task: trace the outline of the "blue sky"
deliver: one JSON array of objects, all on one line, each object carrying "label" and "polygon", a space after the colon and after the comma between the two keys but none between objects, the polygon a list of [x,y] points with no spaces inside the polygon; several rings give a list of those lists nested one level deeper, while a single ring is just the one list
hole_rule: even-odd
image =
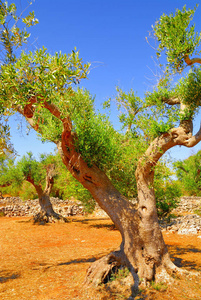
[{"label": "blue sky", "polygon": [[[164,13],[168,14],[175,11],[176,7],[180,9],[186,4],[189,7],[193,8],[199,1],[190,0],[186,1],[180,0],[142,0],[140,1],[130,0],[35,0],[30,10],[34,10],[37,17],[40,23],[31,29],[31,40],[27,47],[28,50],[33,50],[40,47],[45,46],[51,54],[57,51],[68,53],[76,47],[80,51],[80,55],[84,62],[91,62],[92,65],[88,80],[83,80],[82,85],[88,89],[92,95],[96,95],[96,105],[99,109],[102,103],[110,97],[114,97],[115,93],[115,88],[118,84],[123,90],[127,91],[131,88],[135,90],[139,96],[143,97],[144,93],[154,85],[156,81],[155,74],[159,71],[154,62],[155,52],[151,46],[147,43],[146,38],[151,30],[151,26]],[[21,130],[17,130],[17,126],[21,121],[18,116],[13,116],[10,123],[11,127],[12,141],[16,150],[20,156],[31,150],[36,156],[40,153],[47,152],[51,152],[55,148],[54,144],[48,143],[43,144],[36,138],[36,134],[32,132],[27,136],[24,124]],[[176,159],[183,159],[201,149],[201,145],[193,149],[189,149],[182,147],[176,147],[171,150],[171,156]],[[194,20],[197,30],[201,30],[201,5],[196,12]],[[17,7],[24,9],[27,5],[27,0],[16,0]],[[115,125],[118,126],[118,120],[115,109],[112,110],[111,119]],[[154,40],[149,41],[154,45]]]}]

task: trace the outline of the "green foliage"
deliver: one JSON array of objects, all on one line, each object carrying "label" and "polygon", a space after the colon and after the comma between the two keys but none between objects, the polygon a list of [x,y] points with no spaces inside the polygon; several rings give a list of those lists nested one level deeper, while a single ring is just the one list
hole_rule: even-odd
[{"label": "green foliage", "polygon": [[20,57],[14,64],[7,65],[3,65],[1,69],[1,101],[5,102],[6,98],[10,100],[12,104],[20,105],[25,105],[28,103],[31,96],[40,95],[38,98],[38,102],[35,104],[39,110],[42,109],[44,100],[48,100],[48,103],[55,102],[59,107],[64,116],[69,105],[64,100],[64,92],[68,92],[70,94],[71,90],[70,85],[77,82],[82,78],[86,78],[90,64],[83,64],[81,59],[79,57],[79,52],[72,51],[72,53],[68,55],[60,53],[56,53],[53,56],[49,54],[45,48],[41,49],[37,50],[34,53],[30,52],[27,54],[23,51]]},{"label": "green foliage", "polygon": [[179,198],[181,197],[181,190],[179,184],[176,182],[169,182],[164,186],[157,186],[156,191],[155,189],[156,199],[156,204],[159,218],[167,218],[170,214],[173,209],[176,208],[179,202]]},{"label": "green foliage", "polygon": [[158,164],[156,170],[155,174],[154,187],[156,199],[156,205],[158,213],[159,218],[166,218],[170,215],[172,210],[177,207],[178,203],[179,203],[179,199],[181,196],[181,189],[180,184],[176,181],[171,179],[172,173],[170,168],[167,167],[167,164],[163,163]]},{"label": "green foliage", "polygon": [[176,170],[176,174],[178,178],[181,183],[183,194],[193,196],[201,196],[201,168],[200,164],[201,158],[201,151],[198,151],[197,154],[191,156],[185,160],[183,161],[176,161],[174,165]]},{"label": "green foliage", "polygon": [[13,146],[10,141],[10,128],[5,118],[2,118],[4,117],[0,115],[0,157],[3,156],[4,156],[9,153],[14,153],[14,149]]},{"label": "green foliage", "polygon": [[113,271],[111,274],[110,281],[119,280],[126,278],[129,274],[130,272],[128,268],[126,267],[121,267],[123,268],[119,268],[115,271],[117,272]]},{"label": "green foliage", "polygon": [[[19,16],[17,13],[17,9],[15,3],[8,4],[8,1],[0,1],[0,39],[1,43],[0,47],[1,55],[1,64],[12,63],[16,60],[16,55],[15,53],[18,48],[22,47],[24,43],[26,43],[30,35],[26,28],[34,25],[38,23],[38,21],[35,17],[34,12],[30,13],[22,19],[22,12]],[[4,116],[0,116],[0,156],[8,152],[14,152],[13,147],[10,142],[10,137],[9,126],[2,120]],[[0,99],[0,114],[8,114],[8,111],[6,111],[7,104]],[[22,25],[21,22],[26,24],[25,28],[21,29]]]},{"label": "green foliage", "polygon": [[76,145],[77,151],[81,153],[83,157],[90,167],[93,164],[97,165],[99,168],[103,169],[107,168],[111,166],[115,160],[118,152],[119,145],[119,134],[116,132],[106,116],[100,114],[95,114],[95,110],[93,105],[94,99],[90,96],[88,92],[78,89],[77,93],[73,96],[73,101],[69,102],[70,109],[69,107],[70,116],[73,121],[74,129],[76,133],[77,137]]},{"label": "green foliage", "polygon": [[[37,193],[35,189],[29,182],[26,181],[25,180],[19,190],[16,191],[18,191],[18,195],[21,199],[25,201],[29,199],[34,200],[32,199],[37,199],[38,197]],[[12,191],[10,193],[12,196]]]},{"label": "green foliage", "polygon": [[[116,89],[117,93],[116,101],[117,107],[120,112],[120,116],[119,117],[120,121],[123,125],[123,128],[127,128],[127,130],[130,130],[132,125],[136,124],[136,115],[140,113],[144,108],[144,105],[142,99],[136,95],[136,94],[132,89],[127,93],[123,92],[122,88],[117,87]],[[136,131],[136,127],[134,130]]]},{"label": "green foliage", "polygon": [[182,98],[182,102],[187,105],[187,107],[185,111],[181,113],[181,120],[189,119],[189,118],[193,117],[194,114],[197,108],[201,106],[201,68],[197,66],[197,68],[193,67],[189,72],[186,77],[181,79],[179,83],[176,87],[177,92]]},{"label": "green foliage", "polygon": [[162,291],[160,292],[166,291],[168,287],[165,283],[161,282],[155,283],[157,282],[153,281],[151,283],[152,288],[158,291]]},{"label": "green foliage", "polygon": [[173,106],[165,102],[166,99],[177,97],[179,93],[171,84],[170,74],[166,73],[165,77],[161,79],[157,87],[156,86],[152,92],[146,92],[144,99],[139,98],[141,97],[136,96],[133,90],[131,90],[127,93],[123,92],[118,86],[117,91],[118,93],[116,99],[117,104],[120,111],[120,120],[123,124],[123,128],[127,128],[127,131],[131,130],[135,136],[140,136],[144,138],[145,143],[149,143],[155,138],[159,136],[163,133],[167,132],[178,124],[180,120],[180,109],[179,105]]},{"label": "green foliage", "polygon": [[32,180],[34,184],[41,185],[42,188],[44,188],[46,175],[46,167],[51,164],[55,164],[54,179],[54,183],[51,195],[59,197],[62,199],[68,199],[73,198],[82,202],[87,213],[91,213],[95,207],[95,202],[92,198],[91,194],[71,175],[62,162],[60,157],[57,152],[55,155],[51,154],[41,154],[39,160],[36,160],[31,152],[24,155],[16,164],[12,156],[10,157],[5,156],[0,158],[0,173],[2,174],[0,177],[0,186],[7,183],[11,185],[0,189],[5,193],[7,193],[13,196],[20,196],[24,200],[30,199],[34,199],[38,197],[35,189],[30,183],[26,181],[27,179]]},{"label": "green foliage", "polygon": [[199,209],[194,210],[194,213],[200,216],[201,216],[201,207],[197,208]]},{"label": "green foliage", "polygon": [[[15,3],[11,3],[10,6],[7,1],[0,1],[0,33],[1,47],[5,57],[4,62],[12,62],[16,61],[15,50],[20,47],[25,43],[26,43],[30,35],[26,29],[28,27],[36,25],[38,23],[38,19],[35,18],[34,12],[30,12],[26,17],[22,18],[22,14],[17,15],[17,9]],[[22,23],[20,26],[19,23],[21,21],[27,26],[22,29]]]},{"label": "green foliage", "polygon": [[34,184],[38,185],[43,181],[44,181],[46,174],[44,166],[42,166],[40,162],[36,161],[36,160],[34,157],[32,152],[28,152],[27,155],[24,155],[17,164],[15,168],[21,172],[22,172],[23,176],[24,176],[24,180],[30,179],[33,180]]},{"label": "green foliage", "polygon": [[136,184],[135,173],[137,166],[138,161],[141,156],[145,151],[146,145],[142,139],[136,137],[135,134],[128,133],[124,136],[121,136],[121,141],[118,145],[119,149],[116,155],[116,160],[113,164],[110,169],[107,170],[107,174],[110,179],[114,185],[122,194],[130,199],[137,197],[137,188]]},{"label": "green foliage", "polygon": [[0,185],[9,184],[10,184],[10,177],[9,170],[13,168],[14,164],[14,158],[12,154],[8,153],[1,156],[0,157],[0,175],[1,173],[0,180]]},{"label": "green foliage", "polygon": [[186,9],[185,5],[182,10],[177,9],[175,15],[171,14],[169,15],[163,14],[153,27],[154,33],[159,43],[157,51],[158,58],[160,56],[162,51],[164,50],[167,57],[168,67],[174,72],[178,71],[180,72],[184,69],[185,65],[184,60],[185,56],[193,54],[198,48],[200,44],[201,39],[201,35],[195,31],[195,25],[190,26],[190,22],[194,15],[196,9]]}]

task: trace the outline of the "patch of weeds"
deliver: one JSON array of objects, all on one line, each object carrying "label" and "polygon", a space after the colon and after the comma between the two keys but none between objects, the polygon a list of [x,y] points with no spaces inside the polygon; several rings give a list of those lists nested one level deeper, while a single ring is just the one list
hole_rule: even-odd
[{"label": "patch of weeds", "polygon": [[166,285],[164,284],[166,283],[161,282],[157,283],[153,281],[151,283],[152,288],[158,291],[161,291],[162,292],[167,290],[168,286]]},{"label": "patch of weeds", "polygon": [[194,213],[200,216],[201,216],[201,207],[195,210],[194,209]]},{"label": "patch of weeds", "polygon": [[3,211],[0,211],[0,217],[4,217],[5,215]]},{"label": "patch of weeds", "polygon": [[129,270],[127,267],[121,267],[123,268],[119,268],[116,272],[111,273],[110,280],[111,281],[117,280],[117,279],[119,280],[127,277],[128,276],[130,271]]}]

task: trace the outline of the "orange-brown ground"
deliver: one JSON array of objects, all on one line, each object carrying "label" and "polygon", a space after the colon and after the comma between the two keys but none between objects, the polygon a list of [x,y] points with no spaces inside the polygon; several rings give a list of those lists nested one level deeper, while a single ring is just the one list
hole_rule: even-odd
[{"label": "orange-brown ground", "polygon": [[[88,299],[95,300],[127,299],[130,291],[119,281],[115,281],[110,284],[101,286],[94,290],[86,288],[83,284],[87,269],[92,261],[106,254],[117,247],[120,242],[120,236],[119,231],[115,230],[110,220],[92,217],[87,219],[79,217],[75,218],[69,223],[63,224],[33,225],[28,218],[12,218],[0,217],[0,299],[5,300],[21,300],[25,299],[34,300],[54,300],[71,299],[84,300]],[[147,288],[146,290],[141,289],[139,294],[135,299],[153,299],[162,300],[172,299],[177,300],[190,299],[201,299],[201,239],[196,236],[182,236],[175,234],[164,233],[164,237],[172,257],[179,266],[192,270],[200,271],[200,276],[187,277],[180,279],[176,279],[173,285],[168,286],[164,285]]]}]

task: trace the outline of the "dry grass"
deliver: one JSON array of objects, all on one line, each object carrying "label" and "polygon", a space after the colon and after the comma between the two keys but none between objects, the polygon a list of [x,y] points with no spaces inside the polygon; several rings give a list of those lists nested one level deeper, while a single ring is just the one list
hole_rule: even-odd
[{"label": "dry grass", "polygon": [[[5,300],[21,300],[26,299],[35,300],[50,300],[71,299],[84,300],[88,299],[95,300],[115,300],[126,299],[129,295],[129,289],[121,278],[106,285],[103,285],[94,290],[86,288],[83,283],[87,269],[92,261],[106,254],[117,247],[120,242],[120,236],[119,231],[115,230],[110,220],[94,218],[87,219],[81,218],[73,218],[71,223],[61,224],[51,224],[43,226],[39,225],[33,225],[28,218],[12,218],[0,217],[0,224],[1,231],[0,238],[0,299]],[[168,287],[163,284],[160,286],[153,286],[145,290],[141,290],[136,299],[150,299],[165,300],[172,299],[176,300],[185,299],[201,299],[201,278],[197,276],[179,279],[176,279],[174,284]],[[201,276],[201,239],[196,236],[188,237],[165,233],[164,237],[168,246],[172,257],[176,264],[182,267],[200,272]]]}]

